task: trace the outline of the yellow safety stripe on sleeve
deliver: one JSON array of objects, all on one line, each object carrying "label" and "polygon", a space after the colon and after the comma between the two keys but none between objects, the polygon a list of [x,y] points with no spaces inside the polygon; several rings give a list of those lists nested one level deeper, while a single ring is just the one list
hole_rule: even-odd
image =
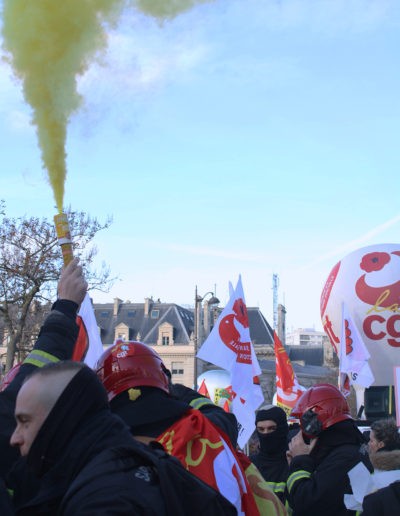
[{"label": "yellow safety stripe on sleeve", "polygon": [[273,482],[267,481],[268,486],[276,493],[282,493],[285,491],[286,483],[284,482]]},{"label": "yellow safety stripe on sleeve", "polygon": [[287,480],[287,484],[288,492],[290,493],[293,486],[295,482],[301,479],[307,479],[311,477],[311,473],[307,471],[303,470],[299,470],[294,472],[289,476]]},{"label": "yellow safety stripe on sleeve", "polygon": [[194,409],[199,409],[203,406],[205,405],[212,404],[213,406],[213,402],[209,399],[200,397],[202,398],[198,398],[194,399],[190,402],[190,406]]},{"label": "yellow safety stripe on sleeve", "polygon": [[30,364],[40,368],[49,363],[54,363],[59,361],[58,358],[44,351],[40,350],[33,350],[27,357],[23,363],[26,364]]}]

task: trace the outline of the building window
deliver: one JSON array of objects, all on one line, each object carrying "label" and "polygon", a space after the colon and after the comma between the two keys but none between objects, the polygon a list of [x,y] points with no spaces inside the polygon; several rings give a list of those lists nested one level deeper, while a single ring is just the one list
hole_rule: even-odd
[{"label": "building window", "polygon": [[172,362],[171,369],[171,373],[174,375],[183,375],[184,373],[184,363],[182,362]]},{"label": "building window", "polygon": [[168,346],[170,342],[170,340],[169,336],[162,336],[162,345],[164,346]]},{"label": "building window", "polygon": [[157,309],[153,309],[152,311],[151,309],[151,313],[150,315],[152,319],[157,319],[159,316],[160,311]]}]

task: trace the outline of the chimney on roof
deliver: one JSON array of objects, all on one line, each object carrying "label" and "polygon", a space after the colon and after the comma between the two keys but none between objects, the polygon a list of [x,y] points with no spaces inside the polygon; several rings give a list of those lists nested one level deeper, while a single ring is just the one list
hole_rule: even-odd
[{"label": "chimney on roof", "polygon": [[118,315],[120,305],[122,302],[122,300],[116,297],[115,299],[114,297],[114,302],[113,315],[116,316]]},{"label": "chimney on roof", "polygon": [[144,316],[149,316],[150,311],[153,303],[153,299],[151,298],[145,298],[144,309]]}]

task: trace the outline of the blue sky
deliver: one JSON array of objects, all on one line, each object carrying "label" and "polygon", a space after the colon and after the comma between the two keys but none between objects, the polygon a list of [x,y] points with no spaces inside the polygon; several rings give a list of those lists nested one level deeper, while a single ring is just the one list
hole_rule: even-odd
[{"label": "blue sky", "polygon": [[[228,281],[235,283],[241,273],[247,306],[259,306],[272,324],[272,273],[279,274],[279,301],[287,307],[287,327],[320,327],[319,301],[324,282],[334,264],[356,248],[379,243],[399,243],[400,216],[399,195],[400,178],[399,167],[400,84],[399,47],[400,4],[395,0],[286,0],[219,0],[200,4],[163,24],[131,7],[122,13],[117,26],[110,31],[107,51],[78,82],[85,102],[71,120],[68,129],[65,204],[103,220],[108,215],[114,216],[111,228],[96,237],[100,261],[105,261],[119,279],[109,294],[93,293],[95,302],[105,302],[115,297],[141,303],[146,296],[186,305],[193,304],[195,284],[201,295],[213,289],[223,304],[228,301]],[[29,123],[31,112],[9,67],[0,63],[0,137],[2,144],[0,199],[5,199],[8,215],[53,216],[56,212],[53,195],[42,168],[35,130]]]}]

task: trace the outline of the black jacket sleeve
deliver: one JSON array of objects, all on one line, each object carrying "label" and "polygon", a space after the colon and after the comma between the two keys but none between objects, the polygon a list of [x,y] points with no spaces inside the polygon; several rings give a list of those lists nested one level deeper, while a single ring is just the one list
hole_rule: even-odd
[{"label": "black jacket sleeve", "polygon": [[390,516],[396,514],[400,514],[400,481],[395,481],[395,482],[386,487],[380,489],[364,498],[362,508],[363,506],[362,516]]},{"label": "black jacket sleeve", "polygon": [[78,327],[76,323],[76,316],[78,308],[77,304],[68,300],[58,300],[54,304],[40,331],[38,338],[32,351],[22,363],[18,373],[8,387],[0,393],[0,476],[4,477],[12,465],[19,456],[19,451],[10,446],[9,441],[15,426],[14,413],[16,397],[20,388],[26,377],[38,367],[41,367],[47,363],[71,358],[78,333]]},{"label": "black jacket sleeve", "polygon": [[344,494],[352,492],[347,472],[362,460],[356,445],[342,445],[332,450],[317,467],[311,457],[307,455],[301,455],[293,458],[289,468],[286,496],[291,508],[297,516],[304,516],[312,514],[322,514],[326,516],[337,516],[348,514],[344,504]]}]

